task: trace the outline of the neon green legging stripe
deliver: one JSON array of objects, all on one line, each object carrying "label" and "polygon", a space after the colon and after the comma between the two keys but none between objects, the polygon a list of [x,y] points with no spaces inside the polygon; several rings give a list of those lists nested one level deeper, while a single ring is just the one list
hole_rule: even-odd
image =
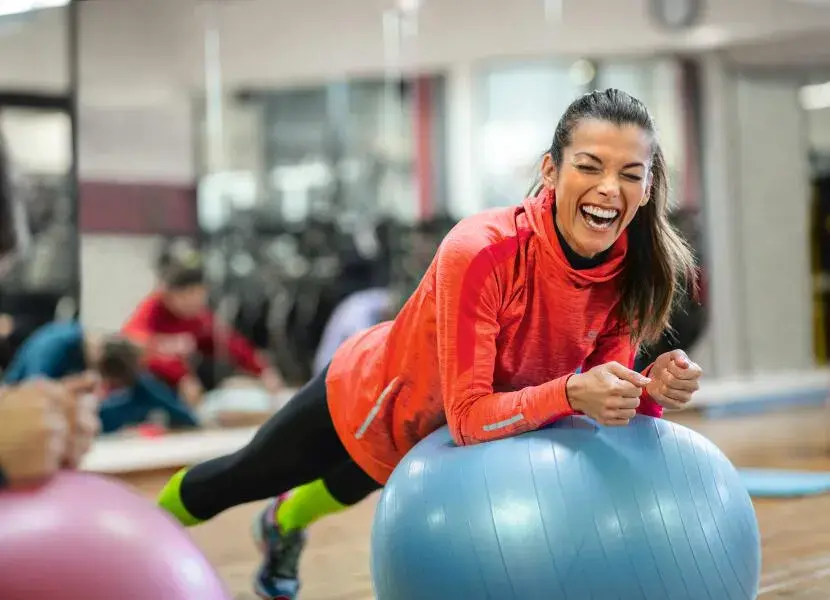
[{"label": "neon green legging stripe", "polygon": [[182,480],[188,469],[182,469],[169,480],[160,493],[157,500],[158,506],[169,513],[183,525],[188,527],[200,524],[202,522],[190,514],[182,502],[180,495],[180,488]]},{"label": "neon green legging stripe", "polygon": [[347,507],[334,498],[329,492],[321,478],[317,480],[294,489],[288,497],[279,504],[276,514],[276,520],[281,529],[286,532],[298,529],[303,529],[322,517],[343,510]]},{"label": "neon green legging stripe", "polygon": [[[327,515],[342,511],[347,507],[334,498],[329,492],[321,478],[313,482],[296,488],[279,504],[277,509],[276,520],[282,530],[286,532],[305,528],[317,520]],[[189,527],[201,524],[201,520],[191,515],[181,500],[180,491],[181,482],[187,471],[186,467],[180,470],[169,480],[160,493],[157,500],[158,506],[169,513],[183,525]]]}]

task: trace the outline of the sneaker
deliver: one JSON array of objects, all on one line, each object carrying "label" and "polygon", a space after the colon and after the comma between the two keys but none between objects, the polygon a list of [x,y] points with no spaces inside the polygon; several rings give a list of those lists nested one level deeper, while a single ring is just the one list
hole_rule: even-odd
[{"label": "sneaker", "polygon": [[300,585],[298,574],[299,560],[306,541],[306,531],[297,530],[283,535],[275,519],[276,511],[283,496],[271,502],[255,520],[253,526],[253,535],[263,555],[263,560],[255,576],[254,589],[258,596],[264,600],[295,600],[299,591]]}]

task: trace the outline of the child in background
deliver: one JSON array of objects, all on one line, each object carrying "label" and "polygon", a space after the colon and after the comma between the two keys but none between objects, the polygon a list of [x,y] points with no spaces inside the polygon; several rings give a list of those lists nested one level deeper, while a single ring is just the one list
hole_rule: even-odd
[{"label": "child in background", "polygon": [[215,374],[224,358],[237,370],[258,377],[267,391],[273,394],[281,390],[282,380],[278,373],[270,367],[245,338],[230,327],[218,321],[208,306],[208,294],[203,271],[197,257],[191,262],[184,264],[174,262],[161,269],[159,286],[135,310],[121,329],[125,336],[143,348],[145,365],[148,370],[176,391],[190,407],[197,407],[202,401],[205,391],[214,388],[218,382]]},{"label": "child in background", "polygon": [[50,323],[40,328],[26,340],[15,356],[4,377],[5,384],[13,384],[36,378],[47,378],[59,381],[74,395],[95,394],[104,398],[99,409],[102,432],[109,433],[127,426],[142,424],[153,411],[164,411],[172,425],[194,426],[197,422],[192,412],[165,386],[149,374],[141,373],[140,350],[133,344],[117,335],[103,336],[88,334],[77,321]]}]

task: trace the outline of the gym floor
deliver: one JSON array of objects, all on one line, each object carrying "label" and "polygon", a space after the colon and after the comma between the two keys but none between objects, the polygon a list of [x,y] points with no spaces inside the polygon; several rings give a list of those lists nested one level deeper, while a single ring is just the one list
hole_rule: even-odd
[{"label": "gym floor", "polygon": [[[825,600],[830,597],[830,494],[810,498],[791,500],[757,501],[756,506],[762,534],[763,570],[760,599]],[[708,420],[693,414],[678,415],[677,420],[707,436],[723,450],[737,466],[830,470],[830,416],[822,409],[807,409]],[[303,582],[302,600],[372,600],[368,571],[369,557],[369,533],[376,496],[347,512],[324,520],[312,526],[311,540],[302,564]],[[248,582],[258,559],[248,534],[250,522],[260,505],[250,505],[227,512],[212,522],[191,530],[196,541],[229,584],[237,600],[256,600]],[[133,475],[124,479],[150,496],[156,493],[169,474],[156,472]]]}]

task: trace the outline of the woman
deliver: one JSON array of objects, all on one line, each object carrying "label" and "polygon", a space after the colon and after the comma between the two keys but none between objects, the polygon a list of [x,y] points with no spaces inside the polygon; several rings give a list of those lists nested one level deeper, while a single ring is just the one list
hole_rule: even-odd
[{"label": "woman", "polygon": [[473,444],[526,432],[580,412],[607,426],[625,426],[638,413],[660,417],[664,408],[683,408],[697,389],[700,369],[678,350],[661,355],[641,374],[630,370],[640,342],[655,339],[663,332],[681,279],[695,267],[689,249],[668,223],[666,168],[646,106],[621,91],[611,90],[584,95],[571,105],[559,123],[549,153],[544,156],[538,192],[515,208],[492,210],[464,220],[447,235],[417,290],[394,319],[352,337],[337,351],[327,371],[311,381],[238,452],[177,473],[162,493],[159,503],[187,526],[204,521],[235,505],[284,494],[264,511],[256,527],[266,557],[254,583],[264,598],[294,598],[298,590],[297,565],[306,526],[318,518],[355,503],[383,485],[400,459],[421,439],[447,422],[456,444]]},{"label": "woman", "polygon": [[[61,467],[76,467],[90,447],[98,428],[95,403],[84,398],[75,398],[68,387],[45,379],[17,385],[0,387],[0,488],[22,486],[40,482],[55,474]],[[12,192],[10,169],[3,145],[0,141],[0,275],[5,274],[23,249],[28,239],[22,208]]]}]

